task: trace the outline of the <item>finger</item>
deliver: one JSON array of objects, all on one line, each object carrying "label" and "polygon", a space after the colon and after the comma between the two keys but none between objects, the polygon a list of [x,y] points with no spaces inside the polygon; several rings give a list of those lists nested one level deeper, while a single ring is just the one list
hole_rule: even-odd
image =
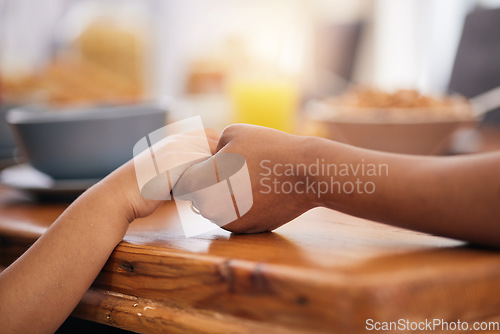
[{"label": "finger", "polygon": [[217,151],[218,140],[209,138],[207,138],[210,149],[212,155],[216,153]]},{"label": "finger", "polygon": [[237,133],[240,125],[236,124],[231,124],[233,125],[230,125],[225,128],[220,136],[216,149],[216,152],[218,152],[224,148],[231,140],[233,140],[235,133]]},{"label": "finger", "polygon": [[177,182],[174,187],[174,196],[176,196],[180,199],[191,193],[193,193],[200,189],[208,187],[212,185],[217,182],[217,178],[216,174],[214,161],[214,157],[210,157],[210,158],[199,163],[194,164],[185,170],[181,177]]},{"label": "finger", "polygon": [[250,180],[244,158],[238,154],[232,153],[223,153],[219,152],[215,156],[189,167],[184,173],[175,186],[173,191],[173,195],[175,199],[192,201],[195,206],[201,215],[219,226],[223,226],[238,219],[238,215],[244,215],[253,206],[253,200]]},{"label": "finger", "polygon": [[218,141],[220,137],[220,132],[214,129],[210,128],[206,128],[205,130],[205,134],[210,148],[211,154],[215,154],[217,150],[217,147]]},{"label": "finger", "polygon": [[216,163],[216,159],[223,153],[228,149],[222,148],[211,157],[199,163],[193,165],[186,169],[179,180],[176,185],[178,193],[183,194],[193,192],[201,187],[207,187],[217,182],[217,178],[215,175],[216,171],[215,169]]}]

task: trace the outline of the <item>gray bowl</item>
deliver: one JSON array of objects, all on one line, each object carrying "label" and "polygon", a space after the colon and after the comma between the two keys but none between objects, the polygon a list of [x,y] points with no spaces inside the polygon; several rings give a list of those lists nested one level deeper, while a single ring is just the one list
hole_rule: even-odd
[{"label": "gray bowl", "polygon": [[129,105],[100,107],[81,109],[50,111],[45,110],[41,107],[21,107],[10,110],[7,115],[7,120],[12,129],[21,151],[26,157],[32,166],[56,179],[73,179],[102,178],[133,157],[133,148],[136,142],[149,133],[163,126],[166,121],[166,105],[156,102]]},{"label": "gray bowl", "polygon": [[0,104],[0,159],[5,158],[12,158],[14,155],[15,147],[15,143],[14,138],[8,124],[6,120],[6,115],[8,111],[18,106],[18,105],[10,103],[4,102]]}]

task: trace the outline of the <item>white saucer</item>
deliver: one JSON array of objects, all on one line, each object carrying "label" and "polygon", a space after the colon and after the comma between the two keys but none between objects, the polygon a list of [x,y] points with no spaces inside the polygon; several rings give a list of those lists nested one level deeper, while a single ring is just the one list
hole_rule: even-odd
[{"label": "white saucer", "polygon": [[47,175],[35,169],[28,164],[19,164],[5,169],[0,172],[0,184],[13,188],[29,192],[36,195],[77,195],[82,193],[101,179],[81,179],[59,180],[54,179]]}]

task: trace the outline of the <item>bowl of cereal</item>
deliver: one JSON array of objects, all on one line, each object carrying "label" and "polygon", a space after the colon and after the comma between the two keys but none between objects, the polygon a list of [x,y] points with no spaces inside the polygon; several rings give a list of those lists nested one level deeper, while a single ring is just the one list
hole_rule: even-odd
[{"label": "bowl of cereal", "polygon": [[467,99],[459,96],[451,96],[433,97],[422,94],[414,90],[400,90],[393,92],[386,92],[371,88],[355,87],[337,96],[311,101],[306,106],[304,115],[305,119],[303,133],[316,135],[364,148],[396,153],[428,155],[445,153],[449,148],[452,136],[460,129],[473,127],[478,123],[472,106]]}]

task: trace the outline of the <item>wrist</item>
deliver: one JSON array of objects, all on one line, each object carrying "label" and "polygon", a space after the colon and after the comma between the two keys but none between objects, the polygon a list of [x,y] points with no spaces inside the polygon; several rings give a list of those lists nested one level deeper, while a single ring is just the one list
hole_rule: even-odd
[{"label": "wrist", "polygon": [[[115,246],[122,240],[128,228],[129,220],[131,216],[127,206],[123,194],[119,190],[114,183],[110,181],[108,176],[90,188],[83,194],[67,209],[63,215],[75,215],[77,220],[82,220],[95,227],[92,231],[98,231],[103,240],[107,240]],[[78,211],[85,212],[82,216],[81,212],[78,216]]]},{"label": "wrist", "polygon": [[322,181],[321,176],[317,173],[311,172],[311,166],[318,163],[317,162],[319,158],[320,162],[323,154],[321,147],[322,145],[321,138],[310,136],[301,136],[298,144],[299,150],[298,158],[301,160],[297,163],[304,165],[303,174],[302,173],[297,176],[301,179],[297,182],[304,182],[304,193],[301,197],[302,205],[306,207],[306,211],[315,207],[324,206],[323,199],[318,195],[316,186],[311,187],[311,185],[316,185]]},{"label": "wrist", "polygon": [[304,137],[302,148],[302,154],[306,167],[306,174],[304,177],[309,183],[315,186],[310,188],[315,191],[307,192],[307,200],[311,203],[311,207],[326,207],[337,210],[343,211],[352,201],[353,193],[349,194],[343,187],[346,183],[350,186],[356,183],[350,172],[346,173],[344,168],[357,162],[354,148],[338,142],[318,137]]},{"label": "wrist", "polygon": [[134,166],[131,160],[113,172],[100,182],[102,186],[106,188],[105,191],[113,196],[115,205],[119,207],[124,217],[129,224],[136,219],[147,215],[143,213],[147,200],[142,197],[137,183]]}]

